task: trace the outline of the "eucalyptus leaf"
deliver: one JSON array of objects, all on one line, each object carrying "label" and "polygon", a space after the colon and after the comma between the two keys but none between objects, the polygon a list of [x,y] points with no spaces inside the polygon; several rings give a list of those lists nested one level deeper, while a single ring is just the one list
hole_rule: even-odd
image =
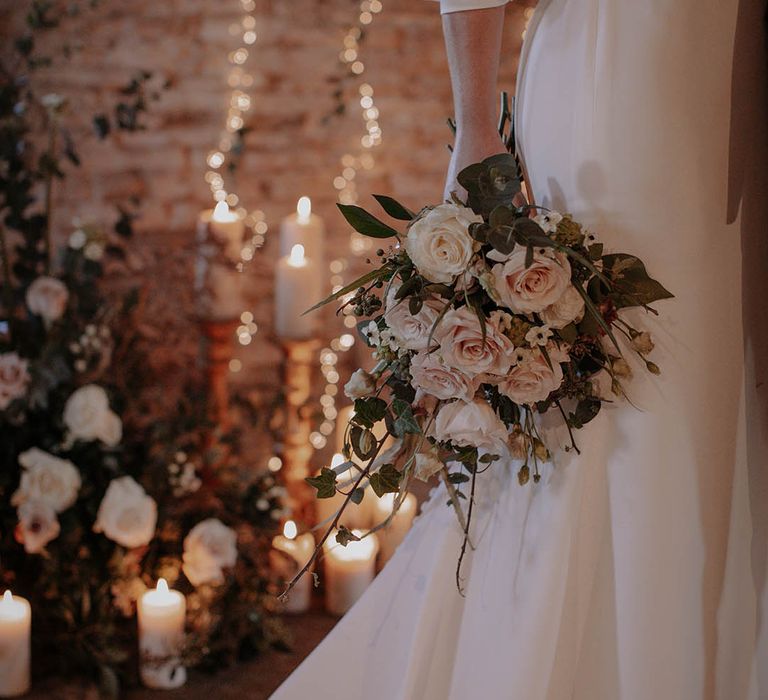
[{"label": "eucalyptus leaf", "polygon": [[370,237],[382,239],[392,237],[399,237],[399,232],[382,222],[359,206],[337,203],[337,206],[347,221],[357,232]]},{"label": "eucalyptus leaf", "polygon": [[387,214],[396,219],[406,221],[412,220],[416,215],[406,207],[391,197],[384,195],[380,195],[374,194],[373,196],[382,207]]}]

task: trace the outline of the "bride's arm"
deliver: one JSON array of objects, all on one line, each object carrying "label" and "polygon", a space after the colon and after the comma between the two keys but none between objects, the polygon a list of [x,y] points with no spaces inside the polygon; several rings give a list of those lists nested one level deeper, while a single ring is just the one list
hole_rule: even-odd
[{"label": "bride's arm", "polygon": [[465,0],[442,0],[441,6],[444,36],[452,86],[457,133],[445,185],[444,195],[447,200],[454,189],[463,197],[464,191],[456,182],[456,175],[467,165],[504,150],[497,129],[497,77],[506,0]]}]

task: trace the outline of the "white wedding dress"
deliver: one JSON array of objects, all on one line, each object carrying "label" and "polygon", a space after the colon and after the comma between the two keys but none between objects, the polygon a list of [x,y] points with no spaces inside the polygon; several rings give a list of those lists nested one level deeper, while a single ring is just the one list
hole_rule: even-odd
[{"label": "white wedding dress", "polygon": [[[635,365],[629,404],[611,406],[576,435],[582,454],[559,455],[538,484],[517,485],[517,464],[497,465],[479,478],[473,533],[476,548],[465,561],[465,598],[459,594],[453,578],[462,537],[442,487],[436,489],[402,546],[362,598],[273,696],[275,700],[758,700],[768,698],[768,639],[761,623],[768,610],[765,578],[766,444],[764,398],[755,389],[754,345],[742,332],[742,232],[758,214],[737,205],[761,170],[745,176],[748,161],[764,147],[763,132],[750,133],[747,148],[735,148],[741,133],[733,135],[731,87],[740,75],[733,60],[738,9],[735,0],[542,0],[528,29],[518,77],[517,134],[537,202],[571,213],[597,231],[608,249],[637,253],[676,297],[657,304],[659,318],[640,313],[637,323],[651,330],[657,346],[651,357],[663,370],[657,379]],[[499,0],[442,0],[442,12],[501,5]],[[749,101],[765,97],[760,85],[752,86]],[[732,223],[727,223],[730,172]]]}]

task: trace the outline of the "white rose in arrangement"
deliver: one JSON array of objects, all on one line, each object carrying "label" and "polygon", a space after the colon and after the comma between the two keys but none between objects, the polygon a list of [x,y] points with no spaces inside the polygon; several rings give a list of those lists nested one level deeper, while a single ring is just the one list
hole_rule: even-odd
[{"label": "white rose in arrangement", "polygon": [[47,324],[54,322],[61,318],[65,311],[69,296],[67,288],[61,280],[47,276],[40,276],[31,283],[26,292],[26,304],[31,312],[42,317]]},{"label": "white rose in arrangement", "polygon": [[499,452],[505,449],[508,434],[506,427],[488,403],[479,399],[470,403],[457,401],[445,405],[440,408],[429,434],[439,441],[452,441],[453,445],[466,446],[473,446]]},{"label": "white rose in arrangement", "polygon": [[86,385],[76,390],[69,398],[66,403],[63,414],[63,420],[73,438],[87,441],[92,440],[100,440],[108,446],[114,446],[118,444],[122,436],[122,425],[120,419],[109,407],[109,401],[106,391],[98,385]]},{"label": "white rose in arrangement", "polygon": [[344,391],[345,395],[352,400],[369,396],[375,391],[375,381],[372,375],[361,369],[357,369],[351,376],[349,380],[344,387]]},{"label": "white rose in arrangement", "polygon": [[514,312],[524,314],[537,313],[558,301],[571,283],[571,267],[565,254],[557,252],[552,256],[536,251],[531,267],[525,268],[526,249],[518,246],[505,262],[494,265],[491,269],[494,292],[499,302]]},{"label": "white rose in arrangement", "polygon": [[127,548],[133,548],[147,545],[154,537],[157,520],[157,504],[131,476],[122,476],[111,481],[100,504],[94,529],[95,532],[102,532],[110,539]]},{"label": "white rose in arrangement", "polygon": [[498,385],[499,391],[517,404],[532,404],[547,398],[551,392],[559,387],[563,379],[563,372],[559,362],[567,360],[567,355],[564,357],[562,352],[553,345],[547,348],[552,364],[551,368],[540,350],[533,351],[521,362],[514,366]]},{"label": "white rose in arrangement", "polygon": [[30,378],[27,360],[20,358],[18,354],[14,352],[0,354],[0,410],[5,410],[12,401],[25,395]]},{"label": "white rose in arrangement", "polygon": [[79,471],[72,462],[57,457],[37,448],[32,448],[19,455],[18,462],[23,468],[19,487],[12,497],[12,501],[15,506],[30,501],[45,503],[56,513],[61,512],[74,504],[81,486],[81,477]]},{"label": "white rose in arrangement", "polygon": [[207,584],[218,584],[224,581],[223,569],[233,567],[237,560],[237,536],[234,530],[226,526],[219,520],[215,518],[209,518],[197,524],[184,539],[183,564],[183,571],[190,582],[195,586]]},{"label": "white rose in arrangement", "polygon": [[438,473],[443,467],[443,463],[432,451],[424,453],[416,453],[414,461],[414,476],[418,479],[425,482],[429,480],[434,475]]},{"label": "white rose in arrangement", "polygon": [[441,311],[443,305],[436,299],[427,299],[418,313],[414,315],[410,313],[408,300],[396,300],[395,295],[400,285],[389,290],[386,301],[386,310],[384,316],[387,325],[400,346],[410,350],[423,350],[427,348],[427,343],[431,330]]},{"label": "white rose in arrangement", "polygon": [[28,554],[38,554],[42,552],[50,541],[54,540],[60,533],[60,525],[54,510],[50,505],[42,501],[29,500],[22,503],[19,507],[17,513],[19,520],[14,533],[17,541],[23,545]]},{"label": "white rose in arrangement", "polygon": [[584,299],[574,286],[571,283],[557,301],[544,309],[540,312],[540,316],[543,321],[552,328],[559,329],[573,322],[579,322],[583,318],[585,309]]},{"label": "white rose in arrangement", "polygon": [[408,231],[405,243],[406,251],[422,276],[434,282],[443,283],[451,283],[456,276],[465,272],[478,245],[471,237],[468,232],[469,225],[474,222],[482,223],[482,217],[476,214],[469,208],[453,204],[442,204],[433,208],[411,225]]},{"label": "white rose in arrangement", "polygon": [[463,372],[447,365],[441,360],[437,353],[419,352],[412,359],[410,368],[413,387],[439,399],[445,400],[456,398],[460,398],[466,401],[471,401],[477,389],[478,383]]},{"label": "white rose in arrangement", "polygon": [[440,345],[440,355],[446,364],[463,372],[472,377],[485,373],[502,375],[507,372],[513,360],[514,346],[507,336],[501,333],[492,319],[487,320],[485,338],[477,314],[471,309],[465,306],[447,312],[436,329],[435,339]]}]

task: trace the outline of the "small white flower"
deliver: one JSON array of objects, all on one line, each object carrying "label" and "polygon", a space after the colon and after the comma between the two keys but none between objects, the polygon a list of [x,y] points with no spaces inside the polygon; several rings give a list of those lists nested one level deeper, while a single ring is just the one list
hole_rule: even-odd
[{"label": "small white flower", "polygon": [[504,311],[498,310],[489,313],[489,322],[493,325],[502,333],[506,333],[512,326],[512,316]]},{"label": "small white flower", "polygon": [[545,324],[545,325],[532,327],[526,334],[525,339],[532,346],[537,345],[542,346],[546,346],[553,334],[549,326]]},{"label": "small white flower", "polygon": [[375,321],[370,321],[368,325],[363,329],[363,333],[366,337],[370,345],[377,346],[380,344],[380,337],[378,325]]},{"label": "small white flower", "polygon": [[558,223],[563,219],[562,215],[554,210],[536,215],[533,219],[546,233],[553,233],[556,231]]},{"label": "small white flower", "polygon": [[521,364],[526,362],[532,358],[533,352],[532,350],[520,347],[514,349],[514,351],[512,355],[514,364]]},{"label": "small white flower", "polygon": [[595,233],[590,231],[586,231],[585,240],[584,245],[587,247],[599,243],[599,239]]},{"label": "small white flower", "polygon": [[81,229],[75,229],[70,236],[68,241],[69,247],[75,250],[79,250],[86,244],[87,240],[87,234]]}]

